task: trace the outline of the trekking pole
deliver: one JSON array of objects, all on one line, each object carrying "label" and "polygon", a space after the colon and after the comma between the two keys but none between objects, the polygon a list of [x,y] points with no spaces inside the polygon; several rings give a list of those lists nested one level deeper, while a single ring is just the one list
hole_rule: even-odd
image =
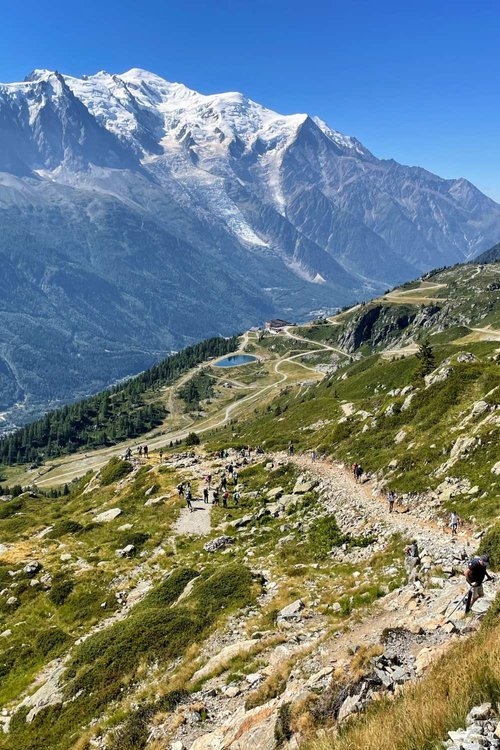
[{"label": "trekking pole", "polygon": [[470,601],[472,597],[472,588],[469,586],[468,592],[462,597],[460,599],[454,608],[448,616],[448,618],[452,618],[451,617],[461,605],[465,603],[466,607],[466,614],[470,609]]}]

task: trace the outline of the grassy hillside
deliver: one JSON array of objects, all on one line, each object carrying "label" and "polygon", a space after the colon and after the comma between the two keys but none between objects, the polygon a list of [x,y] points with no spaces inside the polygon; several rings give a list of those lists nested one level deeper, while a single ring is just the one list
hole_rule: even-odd
[{"label": "grassy hillside", "polygon": [[[417,532],[430,557],[416,606],[429,607],[442,589],[461,595],[460,582],[446,579],[454,565],[463,565],[457,547],[473,550],[475,532],[487,530],[482,542],[495,568],[500,562],[499,496],[500,358],[499,264],[448,268],[331,318],[273,333],[261,331],[244,334],[240,347],[257,358],[252,364],[224,370],[203,357],[158,382],[149,379],[139,393],[145,403],[168,411],[139,441],[149,445],[149,457],[139,457],[134,440],[60,456],[44,456],[41,466],[6,465],[0,470],[0,701],[11,732],[0,735],[0,748],[22,750],[102,747],[159,750],[179,736],[190,741],[204,732],[219,731],[227,716],[274,717],[270,732],[280,747],[292,736],[314,750],[364,747],[427,750],[463,720],[471,702],[499,698],[498,653],[487,647],[498,634],[498,607],[474,639],[460,641],[427,678],[436,687],[435,711],[429,714],[429,681],[407,687],[396,700],[386,696],[338,734],[334,716],[323,710],[334,699],[332,683],[363,674],[378,653],[386,628],[410,628],[398,598],[409,596],[402,548]],[[200,500],[207,472],[218,485],[229,460],[239,467],[238,485],[229,482],[229,507],[206,505]],[[422,646],[449,643],[431,611],[426,632],[409,634]],[[456,547],[439,524],[453,508],[466,521]],[[382,492],[394,488],[407,513],[386,514]],[[280,621],[281,608],[300,600],[306,614],[298,620]],[[197,510],[190,515],[176,486],[190,480]],[[355,461],[363,466],[365,484],[354,485],[349,468]],[[313,675],[329,668],[332,654],[340,672],[331,670],[311,689]],[[35,691],[48,680],[53,692],[38,705]],[[223,535],[229,538],[215,554],[203,545]],[[323,458],[316,471],[310,452]],[[134,449],[130,462],[123,459],[126,448]],[[452,665],[464,665],[455,680]]]}]

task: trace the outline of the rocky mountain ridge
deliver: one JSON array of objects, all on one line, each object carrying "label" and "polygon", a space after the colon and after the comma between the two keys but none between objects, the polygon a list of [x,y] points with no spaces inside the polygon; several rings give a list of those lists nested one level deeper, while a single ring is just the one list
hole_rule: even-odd
[{"label": "rocky mountain ridge", "polygon": [[375,293],[434,266],[463,261],[493,244],[500,231],[500,207],[464,180],[444,180],[421,169],[378,159],[355,139],[335,131],[315,116],[278,114],[236,92],[205,96],[140,69],[117,76],[103,72],[80,79],[49,71],[35,71],[22,83],[0,84],[0,254],[4,271],[0,284],[0,413],[11,426],[63,401],[74,400],[147,367],[167,352],[216,333],[227,335],[271,317],[303,319]]}]

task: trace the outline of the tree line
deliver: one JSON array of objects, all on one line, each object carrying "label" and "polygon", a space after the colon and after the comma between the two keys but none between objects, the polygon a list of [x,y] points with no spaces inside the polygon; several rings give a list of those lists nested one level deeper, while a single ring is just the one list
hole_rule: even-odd
[{"label": "tree line", "polygon": [[160,424],[167,414],[166,406],[154,400],[154,393],[164,386],[172,383],[183,373],[200,363],[232,352],[237,348],[238,340],[236,336],[229,338],[215,337],[202,341],[168,357],[142,373],[120,384],[79,402],[62,407],[0,439],[0,464],[9,465],[21,463],[40,463],[49,458],[76,452],[81,449],[91,449],[115,444],[127,439],[138,437]]}]

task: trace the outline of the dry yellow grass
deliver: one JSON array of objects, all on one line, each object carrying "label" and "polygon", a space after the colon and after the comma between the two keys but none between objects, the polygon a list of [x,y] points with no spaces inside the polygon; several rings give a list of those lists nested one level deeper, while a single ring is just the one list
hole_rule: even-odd
[{"label": "dry yellow grass", "polygon": [[445,739],[448,730],[463,726],[465,717],[471,707],[485,701],[497,702],[500,697],[500,622],[489,630],[484,630],[472,638],[456,644],[431,668],[423,680],[410,686],[395,700],[384,699],[373,704],[364,715],[360,715],[343,727],[337,737],[312,741],[303,746],[303,750],[393,750],[432,750],[438,741]]}]

